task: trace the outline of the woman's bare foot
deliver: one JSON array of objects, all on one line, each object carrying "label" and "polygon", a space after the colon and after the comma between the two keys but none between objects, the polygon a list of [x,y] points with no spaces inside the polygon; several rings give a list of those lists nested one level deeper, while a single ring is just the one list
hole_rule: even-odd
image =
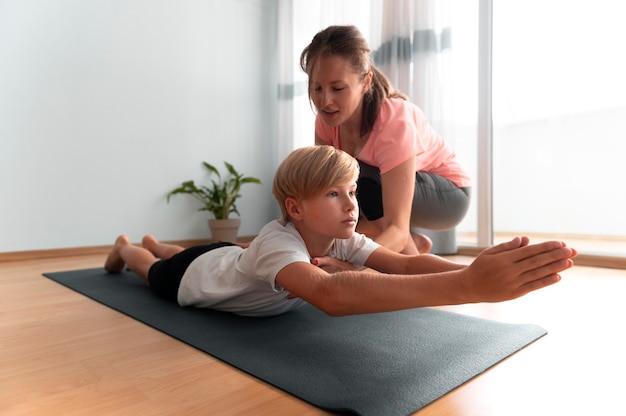
[{"label": "woman's bare foot", "polygon": [[417,248],[420,254],[424,254],[429,252],[432,248],[433,244],[431,239],[425,235],[411,232],[411,237],[412,237]]},{"label": "woman's bare foot", "polygon": [[125,235],[120,235],[116,240],[114,245],[107,258],[104,265],[105,270],[111,273],[119,273],[123,271],[125,266],[125,263],[120,254],[121,248],[125,246],[130,244],[128,237]]}]

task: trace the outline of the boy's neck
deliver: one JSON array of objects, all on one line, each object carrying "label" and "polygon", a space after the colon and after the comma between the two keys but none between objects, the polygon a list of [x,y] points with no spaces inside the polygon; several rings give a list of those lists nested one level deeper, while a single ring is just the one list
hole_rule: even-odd
[{"label": "boy's neck", "polygon": [[314,234],[310,232],[304,227],[303,227],[296,221],[290,221],[294,226],[300,235],[304,242],[308,252],[311,258],[316,257],[321,257],[329,255],[333,244],[335,240],[334,238],[321,238],[318,234]]}]

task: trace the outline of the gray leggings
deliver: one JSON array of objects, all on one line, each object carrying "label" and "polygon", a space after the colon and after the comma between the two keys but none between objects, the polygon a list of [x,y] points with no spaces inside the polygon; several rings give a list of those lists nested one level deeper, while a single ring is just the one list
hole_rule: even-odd
[{"label": "gray leggings", "polygon": [[[411,226],[433,230],[445,230],[452,229],[462,221],[468,210],[470,199],[470,188],[461,188],[442,176],[426,172],[418,171],[416,175],[415,189],[411,217]],[[371,221],[381,218],[384,214],[382,198],[382,192],[380,172],[378,168],[359,161],[361,172],[358,180],[357,197],[362,215]]]}]

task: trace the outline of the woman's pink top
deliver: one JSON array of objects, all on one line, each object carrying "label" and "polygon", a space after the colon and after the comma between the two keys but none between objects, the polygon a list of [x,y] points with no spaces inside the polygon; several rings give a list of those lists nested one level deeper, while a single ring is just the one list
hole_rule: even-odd
[{"label": "woman's pink top", "polygon": [[[409,101],[398,98],[387,98],[383,104],[377,119],[366,143],[358,155],[353,155],[360,161],[379,168],[380,172],[384,174],[407,160],[414,155],[417,159],[416,170],[428,172],[442,176],[451,181],[459,187],[471,187],[471,182],[469,177],[456,159],[455,153],[434,130],[419,107]],[[328,127],[318,114],[315,124],[315,130],[318,137],[323,141],[337,148],[341,149],[338,127]]]}]

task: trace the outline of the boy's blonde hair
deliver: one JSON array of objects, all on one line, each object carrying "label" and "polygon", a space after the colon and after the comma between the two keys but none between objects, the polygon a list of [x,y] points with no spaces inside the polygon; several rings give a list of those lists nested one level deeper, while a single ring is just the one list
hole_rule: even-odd
[{"label": "boy's blonde hair", "polygon": [[272,192],[280,207],[283,219],[289,222],[290,218],[286,210],[285,201],[289,196],[299,201],[303,201],[315,196],[330,187],[346,182],[358,180],[359,166],[355,158],[343,151],[328,145],[315,145],[296,149],[290,153],[280,165],[274,176]]}]

